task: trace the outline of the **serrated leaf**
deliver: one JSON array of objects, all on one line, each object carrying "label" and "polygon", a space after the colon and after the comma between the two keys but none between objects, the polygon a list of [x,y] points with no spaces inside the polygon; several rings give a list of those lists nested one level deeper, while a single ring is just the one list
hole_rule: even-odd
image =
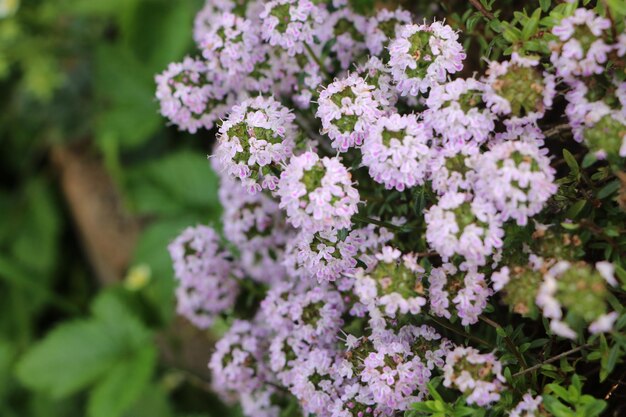
[{"label": "serrated leaf", "polygon": [[108,371],[105,377],[91,390],[88,406],[88,417],[119,417],[137,400],[148,383],[155,368],[157,355],[156,350],[152,345],[147,345],[133,355],[118,363]]}]

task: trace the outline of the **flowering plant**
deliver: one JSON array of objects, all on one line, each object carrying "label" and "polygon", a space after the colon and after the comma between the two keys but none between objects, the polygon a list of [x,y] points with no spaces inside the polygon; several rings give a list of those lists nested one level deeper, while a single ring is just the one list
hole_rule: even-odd
[{"label": "flowering plant", "polygon": [[[211,162],[221,178],[220,198],[225,210],[223,237],[207,225],[186,229],[170,246],[177,279],[178,312],[203,329],[220,319],[231,325],[216,347],[210,362],[215,390],[227,401],[239,401],[245,415],[276,417],[285,412],[322,417],[421,415],[444,416],[598,416],[611,402],[610,382],[625,353],[626,212],[626,39],[623,6],[542,3],[533,14],[492,10],[492,2],[470,1],[470,11],[441,21],[439,7],[422,16],[398,7],[361,15],[346,1],[275,0],[234,2],[209,0],[198,17],[194,37],[203,55],[170,66],[157,80],[162,113],[177,127],[190,132],[219,125]],[[483,66],[476,51],[491,37]],[[599,387],[583,389],[580,374]]]}]

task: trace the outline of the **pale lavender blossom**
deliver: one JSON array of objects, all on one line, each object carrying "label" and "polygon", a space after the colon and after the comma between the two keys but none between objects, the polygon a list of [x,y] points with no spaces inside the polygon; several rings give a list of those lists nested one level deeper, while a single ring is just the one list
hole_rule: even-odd
[{"label": "pale lavender blossom", "polygon": [[555,182],[555,171],[550,165],[550,159],[542,153],[539,147],[528,142],[514,141],[507,141],[493,146],[490,150],[475,157],[473,163],[476,175],[473,187],[476,195],[493,204],[502,217],[503,221],[514,219],[518,225],[523,226],[527,224],[529,218],[540,212],[557,190]]},{"label": "pale lavender blossom", "polygon": [[356,74],[352,74],[342,79],[335,80],[324,89],[320,93],[316,115],[322,122],[322,133],[327,134],[331,140],[331,146],[341,152],[345,152],[354,147],[360,147],[374,122],[383,114],[382,110],[388,103],[379,102],[374,96],[375,86],[369,84]]},{"label": "pale lavender blossom", "polygon": [[462,62],[466,56],[462,46],[458,41],[458,34],[449,26],[437,21],[430,24],[417,25],[413,24],[404,25],[398,29],[397,36],[390,44],[389,48],[390,56],[389,65],[392,71],[392,75],[402,96],[417,96],[428,91],[435,84],[445,82],[448,74],[454,74],[463,68]]},{"label": "pale lavender blossom", "polygon": [[604,39],[609,33],[611,23],[609,19],[598,16],[594,11],[580,7],[570,16],[563,18],[559,24],[553,28],[552,33],[559,39],[550,43],[552,51],[551,60],[556,70],[558,76],[568,79],[579,76],[588,76],[602,73],[612,47],[606,43]]},{"label": "pale lavender blossom", "polygon": [[360,56],[364,55],[367,49],[365,42],[365,36],[367,29],[367,21],[365,17],[352,11],[350,7],[342,7],[331,12],[324,22],[317,29],[316,36],[323,44],[332,41],[332,45],[330,49],[334,58],[338,61],[341,69],[345,70],[349,69]]},{"label": "pale lavender blossom", "polygon": [[285,107],[273,98],[269,97],[258,96],[244,101],[240,104],[233,107],[231,112],[221,126],[219,131],[218,144],[215,154],[224,170],[233,177],[241,180],[243,186],[251,193],[256,193],[264,189],[275,190],[284,164],[288,161],[292,154],[295,143],[296,128],[294,122],[295,116]]},{"label": "pale lavender blossom", "polygon": [[474,324],[478,321],[478,316],[483,312],[492,293],[487,284],[483,273],[479,273],[476,268],[471,266],[466,270],[462,271],[451,263],[444,263],[441,267],[433,268],[428,277],[430,310],[433,315],[450,319],[455,314],[460,318],[463,326]]},{"label": "pale lavender blossom", "polygon": [[278,202],[265,193],[250,194],[239,185],[236,180],[228,176],[224,176],[221,181],[218,195],[223,209],[222,222],[224,226],[224,234],[227,240],[239,249],[241,266],[250,277],[259,282],[270,284],[281,281],[286,278],[286,271],[281,261],[286,243],[293,231],[286,225],[284,213],[278,208]]},{"label": "pale lavender blossom", "polygon": [[295,227],[313,232],[332,229],[350,228],[351,224],[351,217],[358,212],[359,194],[352,184],[351,174],[338,157],[332,158],[325,157],[321,159],[316,153],[306,152],[299,156],[294,156],[282,173],[278,187],[277,194],[280,199],[280,207],[286,211],[288,221]]},{"label": "pale lavender blossom", "polygon": [[427,176],[431,155],[429,147],[429,142],[432,138],[430,130],[417,120],[417,116],[412,114],[403,116],[396,114],[381,117],[372,125],[361,149],[363,157],[363,165],[369,169],[370,176],[377,182],[385,185],[388,190],[394,188],[399,191],[423,184]]},{"label": "pale lavender blossom", "polygon": [[394,318],[399,314],[418,314],[426,303],[422,281],[424,274],[424,268],[417,263],[417,255],[410,253],[403,255],[399,250],[389,246],[384,246],[380,252],[375,254],[376,262],[366,270],[362,268],[358,268],[355,274],[354,291],[362,303],[370,308],[379,308],[386,317]]},{"label": "pale lavender blossom", "polygon": [[367,29],[365,38],[367,46],[372,56],[380,56],[388,46],[389,42],[393,40],[397,35],[398,28],[403,25],[412,23],[412,17],[410,12],[399,7],[391,11],[385,8],[381,9],[373,16],[369,20],[367,24]]},{"label": "pale lavender blossom", "polygon": [[491,111],[500,116],[505,116],[504,122],[507,127],[521,126],[535,123],[544,116],[545,112],[551,108],[556,94],[556,83],[555,76],[545,71],[540,71],[539,59],[523,57],[514,51],[510,60],[501,62],[490,62],[484,82],[487,86],[484,92],[484,100]]},{"label": "pale lavender blossom", "polygon": [[211,129],[217,121],[227,113],[234,99],[233,95],[228,92],[227,81],[214,67],[212,63],[201,60],[187,57],[181,63],[171,63],[165,71],[154,78],[157,84],[156,98],[159,102],[161,114],[181,130],[195,133],[200,129]]},{"label": "pale lavender blossom", "polygon": [[495,128],[495,115],[487,109],[482,97],[487,87],[481,82],[469,77],[469,79],[459,79],[443,84],[433,86],[426,101],[428,109],[423,112],[423,117],[426,124],[431,127],[440,135],[443,144],[450,143],[461,144],[469,141],[473,141],[480,144],[486,141]]},{"label": "pale lavender blossom", "polygon": [[534,396],[529,392],[523,395],[523,399],[516,405],[514,409],[509,412],[509,417],[538,417],[539,408],[542,403],[542,398],[540,395]]},{"label": "pale lavender blossom", "polygon": [[475,404],[481,407],[489,407],[492,403],[497,402],[500,398],[500,393],[504,388],[505,379],[502,374],[502,364],[493,353],[485,354],[480,354],[479,351],[471,347],[458,347],[449,353],[446,359],[446,364],[444,368],[444,380],[443,385],[447,387],[454,387],[468,396],[466,400],[467,404]]},{"label": "pale lavender blossom", "polygon": [[263,355],[267,348],[265,347],[267,331],[253,322],[241,320],[236,320],[224,336],[215,344],[215,351],[212,355],[209,364],[213,378],[212,384],[218,392],[231,391],[243,393],[250,393],[262,387],[265,381],[267,370],[264,364]]},{"label": "pale lavender blossom", "polygon": [[211,326],[217,316],[233,307],[239,291],[239,281],[241,277],[241,271],[234,263],[230,254],[220,243],[219,237],[212,228],[202,225],[185,229],[168,247],[173,264],[177,283],[176,293],[177,307],[177,312],[188,319],[196,326],[203,329]]},{"label": "pale lavender blossom", "polygon": [[429,162],[429,168],[431,184],[434,191],[440,195],[453,191],[471,191],[475,175],[471,162],[472,157],[479,154],[480,150],[479,146],[474,142],[469,142],[462,144],[448,143],[441,147],[435,147],[431,148],[431,158]]},{"label": "pale lavender blossom", "polygon": [[375,87],[372,91],[375,100],[383,106],[385,110],[393,111],[393,107],[398,100],[398,92],[393,83],[389,67],[382,62],[377,56],[372,56],[363,64],[358,64],[354,71],[365,80],[365,82]]},{"label": "pale lavender blossom", "polygon": [[502,239],[504,235],[501,223],[493,206],[479,197],[473,197],[470,193],[458,192],[448,192],[439,199],[438,203],[426,211],[424,216],[426,224],[426,239],[430,247],[437,252],[445,261],[456,255],[463,257],[469,263],[475,265],[484,265],[489,257],[503,244]]},{"label": "pale lavender blossom", "polygon": [[306,45],[314,44],[314,36],[319,25],[323,23],[327,18],[327,14],[324,9],[318,7],[312,2],[308,0],[273,0],[266,3],[263,11],[260,15],[262,26],[261,31],[263,39],[273,46],[278,46],[284,49],[292,56],[303,53]]}]

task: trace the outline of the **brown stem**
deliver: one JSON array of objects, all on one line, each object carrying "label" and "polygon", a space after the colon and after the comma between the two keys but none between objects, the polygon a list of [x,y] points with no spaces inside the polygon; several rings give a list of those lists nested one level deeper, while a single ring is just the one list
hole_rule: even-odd
[{"label": "brown stem", "polygon": [[489,19],[494,19],[495,16],[490,12],[481,4],[479,0],[469,0],[470,2],[481,14]]},{"label": "brown stem", "polygon": [[512,375],[512,377],[517,377],[522,375],[536,370],[547,364],[554,362],[572,354],[580,351],[593,345],[590,343],[584,345],[574,348],[555,356],[548,359],[540,363],[529,368],[523,370]]},{"label": "brown stem", "polygon": [[[519,364],[521,365],[523,369],[527,368],[527,364],[525,359],[521,353],[520,353],[515,344],[505,332],[504,340],[507,346],[510,351],[515,355],[517,359]],[[501,325],[494,321],[482,315],[478,317],[480,320],[497,329],[503,329]]]}]

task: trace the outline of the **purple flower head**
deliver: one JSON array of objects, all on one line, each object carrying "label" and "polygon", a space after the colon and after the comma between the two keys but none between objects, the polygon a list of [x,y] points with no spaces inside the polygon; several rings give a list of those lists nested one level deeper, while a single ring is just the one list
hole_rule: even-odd
[{"label": "purple flower head", "polygon": [[450,319],[454,314],[460,318],[463,326],[474,324],[478,321],[478,317],[486,308],[488,299],[492,292],[488,287],[483,274],[478,272],[474,266],[465,271],[460,271],[454,264],[446,263],[441,266],[433,269],[428,277],[430,310],[433,315]]},{"label": "purple flower head", "polygon": [[396,103],[398,99],[398,94],[396,89],[392,82],[390,70],[378,57],[372,56],[366,63],[357,65],[355,69],[356,74],[357,74],[364,79],[366,83],[375,87],[372,91],[375,100],[383,105],[385,109],[391,109]]},{"label": "purple flower head", "polygon": [[260,15],[262,23],[262,33],[263,39],[273,46],[278,46],[286,50],[291,56],[303,53],[305,45],[309,45],[314,43],[314,35],[319,25],[327,18],[327,14],[324,9],[318,7],[312,2],[308,0],[273,0],[265,3],[265,8]]},{"label": "purple flower head", "polygon": [[[614,323],[618,316],[616,312],[608,312],[607,298],[608,288],[607,284],[612,286],[617,284],[613,274],[614,270],[613,265],[607,262],[597,262],[595,271],[590,265],[583,262],[573,264],[567,261],[559,261],[548,269],[544,276],[535,301],[544,316],[550,320],[550,330],[556,335],[573,340],[577,338],[579,331],[583,330],[582,326],[588,324],[588,329],[592,334],[608,332],[612,331]],[[546,264],[544,270],[551,266]],[[584,293],[584,297],[579,296]]]},{"label": "purple flower head", "polygon": [[495,127],[494,123],[495,117],[486,107],[482,97],[487,87],[481,82],[469,77],[469,79],[459,79],[443,84],[433,86],[426,101],[428,108],[423,114],[425,123],[442,137],[442,143],[462,144],[469,141],[473,141],[479,144],[485,142],[493,131]]},{"label": "purple flower head", "polygon": [[267,349],[267,331],[256,323],[240,320],[236,320],[228,331],[215,345],[215,351],[211,357],[209,364],[213,378],[213,385],[219,392],[232,391],[243,393],[250,393],[262,387],[268,375],[268,370],[263,360],[264,354]]},{"label": "purple flower head", "polygon": [[426,239],[430,247],[438,253],[446,261],[456,255],[463,257],[470,264],[480,266],[486,264],[487,260],[496,250],[502,246],[503,231],[501,222],[493,206],[479,197],[475,197],[466,192],[450,192],[443,195],[436,204],[425,212],[426,230]]},{"label": "purple flower head", "polygon": [[173,264],[177,283],[176,295],[177,303],[177,312],[188,319],[196,326],[200,328],[207,328],[211,326],[215,317],[234,306],[235,300],[239,292],[239,280],[242,274],[234,264],[229,253],[221,247],[219,237],[212,228],[205,226],[198,226],[185,229],[168,247]]},{"label": "purple flower head", "polygon": [[523,226],[527,224],[528,218],[540,212],[550,197],[556,193],[555,172],[551,166],[549,158],[543,154],[538,146],[529,142],[517,141],[509,141],[494,145],[489,151],[475,156],[473,163],[476,174],[474,188],[476,195],[493,204],[500,213],[503,221],[514,219],[519,225]]},{"label": "purple flower head", "polygon": [[539,417],[540,407],[542,403],[542,396],[534,396],[529,392],[524,395],[522,399],[509,414],[509,417]]},{"label": "purple flower head", "polygon": [[402,96],[416,96],[427,91],[435,84],[445,82],[447,75],[460,71],[463,67],[462,62],[466,56],[461,45],[458,41],[458,35],[451,27],[440,22],[420,25],[410,24],[400,27],[397,32],[397,36],[391,43],[389,47],[390,56],[389,65],[391,69],[393,78]]},{"label": "purple flower head", "polygon": [[375,255],[376,263],[366,271],[362,268],[358,269],[355,274],[356,279],[354,289],[361,302],[371,308],[380,308],[387,317],[394,318],[399,314],[418,314],[426,303],[422,281],[424,270],[417,262],[417,257],[413,254],[402,254],[399,250],[389,246],[384,246],[381,251]]},{"label": "purple flower head", "polygon": [[552,51],[551,60],[556,69],[557,75],[567,80],[579,76],[588,76],[603,73],[604,65],[607,61],[607,56],[613,48],[606,44],[605,40],[608,36],[611,25],[610,20],[599,16],[591,10],[580,8],[571,16],[563,18],[559,24],[553,28],[552,33],[559,39],[550,43]]},{"label": "purple flower head", "polygon": [[428,145],[431,138],[431,131],[418,121],[414,114],[402,116],[398,114],[393,115],[380,117],[372,126],[361,150],[363,157],[363,165],[368,167],[370,176],[377,182],[384,184],[387,189],[395,188],[399,191],[423,184],[427,176],[431,153]]},{"label": "purple flower head", "polygon": [[241,180],[244,187],[251,193],[256,193],[263,189],[275,190],[279,177],[284,165],[292,155],[295,144],[296,127],[293,122],[295,117],[289,110],[274,99],[260,96],[255,98],[245,100],[241,104],[234,106],[231,112],[221,125],[219,133],[219,144],[216,150],[216,156],[224,170],[230,175]]},{"label": "purple flower head", "polygon": [[351,217],[358,211],[359,197],[358,191],[353,187],[350,172],[342,164],[338,157],[332,158],[325,157],[320,159],[316,153],[306,152],[299,156],[294,156],[282,173],[278,186],[277,194],[280,198],[280,207],[286,210],[288,220],[294,227],[313,232],[325,230],[347,228],[351,226]]},{"label": "purple flower head", "polygon": [[286,276],[285,268],[280,264],[286,243],[290,236],[292,230],[286,225],[284,214],[279,208],[277,202],[265,193],[249,194],[235,180],[228,176],[223,176],[219,192],[220,201],[224,210],[222,219],[224,226],[224,234],[227,240],[239,248],[241,266],[250,277],[259,282],[270,283],[282,281]]},{"label": "purple flower head", "polygon": [[208,62],[212,62],[224,72],[228,77],[230,85],[236,89],[244,76],[253,72],[256,64],[267,59],[262,45],[258,29],[251,20],[229,13],[223,13],[214,22],[212,29],[202,39],[199,46],[203,56]]},{"label": "purple flower head", "polygon": [[348,231],[332,229],[315,233],[304,231],[299,234],[297,244],[299,249],[298,258],[298,263],[304,271],[305,275],[315,279],[320,283],[338,280],[347,274],[353,273],[358,260],[364,261],[368,253],[376,250],[385,242],[390,239],[389,233],[385,230],[378,233],[372,226]]},{"label": "purple flower head", "polygon": [[366,43],[371,55],[375,56],[379,56],[383,54],[392,40],[396,38],[398,29],[403,25],[412,23],[412,18],[411,13],[401,8],[398,8],[391,11],[385,8],[379,10],[376,14],[370,18],[367,24]]},{"label": "purple flower head", "polygon": [[448,192],[457,191],[471,191],[475,173],[470,164],[472,156],[479,154],[480,150],[478,145],[474,142],[470,142],[461,144],[448,143],[440,148],[434,148],[430,150],[432,155],[429,168],[432,187],[439,195],[443,195]]},{"label": "purple flower head", "polygon": [[485,354],[480,354],[479,351],[471,347],[458,347],[449,353],[446,359],[446,364],[444,368],[444,380],[443,385],[447,387],[453,387],[457,389],[468,396],[466,400],[468,404],[475,404],[481,407],[486,407],[500,399],[500,393],[504,388],[505,379],[502,374],[502,365],[493,353]]},{"label": "purple flower head", "polygon": [[180,129],[195,134],[199,128],[211,129],[216,121],[225,115],[233,102],[234,98],[228,91],[226,87],[226,80],[212,66],[209,62],[186,57],[183,62],[170,64],[166,70],[155,78],[157,85],[156,97],[159,101],[161,114]]},{"label": "purple flower head", "polygon": [[332,147],[346,153],[350,148],[361,146],[372,124],[383,114],[382,109],[390,103],[379,102],[374,95],[376,87],[367,83],[364,79],[355,74],[351,74],[344,78],[333,82],[320,92],[316,116],[321,120],[323,131],[331,140]]},{"label": "purple flower head", "polygon": [[545,71],[540,71],[539,60],[521,57],[515,51],[508,62],[490,62],[485,81],[487,85],[484,95],[484,100],[493,113],[508,117],[503,122],[508,126],[517,126],[535,123],[544,115],[546,110],[550,109],[556,93],[556,85],[554,76]]},{"label": "purple flower head", "polygon": [[365,36],[367,29],[367,21],[365,17],[358,14],[353,11],[348,7],[341,7],[331,13],[322,25],[318,29],[316,35],[319,40],[324,44],[332,40],[333,44],[330,48],[333,58],[338,60],[341,69],[346,70],[352,66],[357,61],[360,56],[364,55],[367,49],[365,43]]}]

